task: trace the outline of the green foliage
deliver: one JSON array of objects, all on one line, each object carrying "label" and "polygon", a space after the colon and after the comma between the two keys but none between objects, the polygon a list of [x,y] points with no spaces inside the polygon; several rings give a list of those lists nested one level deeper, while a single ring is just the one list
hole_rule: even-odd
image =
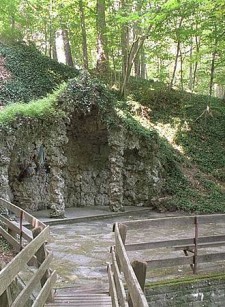
[{"label": "green foliage", "polygon": [[[225,177],[224,173],[225,157],[225,142],[224,138],[225,126],[225,106],[222,100],[201,95],[195,95],[188,93],[166,89],[166,86],[155,82],[132,78],[129,85],[130,92],[136,100],[139,100],[147,109],[152,127],[166,127],[163,129],[165,138],[159,137],[159,152],[160,160],[166,172],[166,182],[164,188],[164,194],[173,196],[166,204],[167,209],[175,208],[182,210],[208,213],[215,212],[225,212]],[[171,143],[168,141],[171,134],[175,134]],[[193,174],[187,176],[186,171]],[[180,151],[176,150],[180,147]]]},{"label": "green foliage", "polygon": [[0,125],[4,126],[9,124],[17,119],[17,124],[21,119],[21,125],[25,119],[27,120],[32,118],[36,118],[49,119],[53,117],[55,118],[64,116],[64,112],[61,110],[56,108],[56,102],[60,94],[65,88],[65,83],[53,93],[42,99],[32,101],[28,103],[20,103],[20,102],[7,105],[0,113]]},{"label": "green foliage", "polygon": [[6,69],[11,73],[11,79],[3,81],[0,85],[1,89],[0,94],[0,99],[1,103],[6,104],[20,101],[26,103],[36,98],[44,97],[49,93],[56,89],[59,84],[77,75],[79,71],[59,63],[44,56],[32,45],[27,46],[25,43],[17,43],[10,46],[6,45],[0,43],[0,54],[5,60]]}]

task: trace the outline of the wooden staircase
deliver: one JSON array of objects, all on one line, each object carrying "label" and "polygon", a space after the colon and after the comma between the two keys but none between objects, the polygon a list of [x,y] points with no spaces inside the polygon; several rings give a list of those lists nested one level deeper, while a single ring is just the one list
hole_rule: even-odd
[{"label": "wooden staircase", "polygon": [[62,307],[70,306],[73,307],[112,307],[111,297],[109,296],[109,292],[103,289],[93,289],[83,288],[76,290],[78,289],[72,288],[61,288],[55,290],[54,301],[50,303],[45,304],[46,307],[57,307],[55,306]]}]

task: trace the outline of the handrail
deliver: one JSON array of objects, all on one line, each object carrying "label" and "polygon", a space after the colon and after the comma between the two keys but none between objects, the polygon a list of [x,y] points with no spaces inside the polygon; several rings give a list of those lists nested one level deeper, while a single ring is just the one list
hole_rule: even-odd
[{"label": "handrail", "polygon": [[[224,260],[225,251],[219,251],[215,253],[209,251],[206,255],[199,255],[199,249],[207,249],[220,246],[225,246],[225,234],[209,236],[201,236],[199,229],[201,225],[225,223],[225,214],[214,214],[212,215],[199,215],[193,216],[171,217],[131,221],[123,222],[123,225],[127,227],[127,230],[136,230],[137,227],[147,229],[152,226],[154,227],[171,226],[174,228],[178,226],[183,226],[192,225],[194,228],[194,235],[186,238],[172,239],[157,241],[145,242],[141,242],[130,244],[125,244],[126,251],[144,250],[148,249],[169,248],[176,251],[180,250],[184,252],[184,257],[176,256],[164,259],[159,259],[145,260],[150,268],[161,267],[170,267],[189,263],[192,269],[194,274],[197,273],[197,268],[199,263],[204,263],[208,262]],[[189,253],[193,254],[190,257]]]},{"label": "handrail", "polygon": [[[113,307],[119,306],[124,307],[130,306],[135,307],[148,307],[148,303],[141,286],[136,273],[133,268],[128,257],[124,246],[125,234],[119,228],[118,223],[115,223],[114,227],[115,237],[115,247],[111,247],[112,261],[112,265],[108,265],[108,272],[110,284],[110,294],[112,298]],[[122,276],[120,270],[122,271],[124,276],[126,285],[128,290],[128,294],[126,298],[125,292],[122,281],[121,282]]]},{"label": "handrail", "polygon": [[[191,216],[173,217],[128,221],[122,223],[115,223],[113,227],[115,234],[115,246],[111,247],[112,263],[108,265],[108,273],[110,284],[110,294],[112,298],[113,307],[121,307],[126,306],[133,307],[148,306],[144,293],[144,287],[146,275],[146,268],[169,267],[181,265],[190,265],[194,274],[197,273],[198,263],[204,263],[225,260],[225,253],[223,250],[215,252],[209,251],[205,254],[200,254],[199,250],[221,246],[225,246],[225,234],[206,236],[202,236],[199,230],[201,225],[206,225],[210,223],[225,223],[225,214],[216,214],[212,215],[201,215]],[[191,225],[194,230],[193,236],[189,235],[185,238],[173,239],[169,239],[158,241],[131,243],[133,244],[126,244],[126,237],[130,230],[135,231],[152,227],[167,227],[186,226]],[[127,252],[132,251],[152,249],[166,248],[168,253],[169,248],[173,251],[183,251],[183,256],[177,254],[165,259],[156,259],[137,261],[130,263]],[[118,267],[123,274],[125,283],[127,287],[128,294],[125,298],[121,281],[122,275],[118,271]]]},{"label": "handrail", "polygon": [[[0,229],[0,233],[15,249],[18,253],[9,263],[5,265],[0,272],[0,306],[7,303],[7,305],[14,307],[20,306],[24,306],[27,300],[31,297],[33,290],[41,285],[41,289],[32,306],[43,306],[46,300],[52,300],[52,296],[51,292],[53,284],[56,280],[56,271],[52,272],[49,270],[49,266],[52,259],[52,254],[48,252],[45,246],[50,235],[49,226],[47,226],[36,218],[24,210],[5,200],[0,197],[0,205],[3,206],[15,214],[20,223],[12,221],[5,216],[0,215],[0,219],[3,225]],[[36,270],[32,278],[27,283],[18,295],[9,300],[8,296],[13,282],[19,273],[21,274],[30,263],[32,261],[36,266]],[[31,227],[31,230],[26,227],[27,226]],[[24,224],[26,221],[29,225]]]}]

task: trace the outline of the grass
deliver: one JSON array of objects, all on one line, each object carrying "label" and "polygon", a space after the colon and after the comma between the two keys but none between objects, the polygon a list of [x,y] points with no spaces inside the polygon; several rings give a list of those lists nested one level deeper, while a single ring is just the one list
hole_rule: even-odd
[{"label": "grass", "polygon": [[28,103],[23,103],[19,102],[10,104],[4,107],[2,111],[0,113],[0,124],[2,125],[6,125],[16,119],[21,118],[45,118],[50,116],[54,116],[56,117],[61,115],[62,117],[63,113],[63,112],[56,108],[55,103],[57,99],[57,98],[60,94],[65,88],[65,83],[58,88],[58,89],[53,92],[55,93],[50,94],[46,97],[42,99],[32,101]]}]

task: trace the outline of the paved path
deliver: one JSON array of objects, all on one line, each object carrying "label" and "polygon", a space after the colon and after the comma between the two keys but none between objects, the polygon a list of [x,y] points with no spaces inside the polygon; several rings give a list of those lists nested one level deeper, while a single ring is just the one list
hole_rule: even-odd
[{"label": "paved path", "polygon": [[[117,221],[124,221],[136,219],[155,218],[159,218],[167,216],[178,216],[187,214],[177,212],[173,213],[158,213],[150,209],[133,207],[127,209],[125,213],[111,213],[105,208],[75,208],[67,209],[66,214],[66,218],[61,220],[56,220],[48,219],[48,211],[40,211],[33,214],[43,221],[50,224],[50,228],[52,235],[51,243],[47,246],[53,251],[54,257],[52,268],[57,270],[58,276],[56,287],[76,287],[77,290],[87,286],[92,288],[95,287],[105,289],[105,286],[108,282],[106,267],[107,262],[110,261],[109,247],[114,244],[114,235],[112,232],[113,223]],[[180,229],[172,227],[168,229],[157,227],[150,229],[144,229],[140,232],[136,231],[131,234],[128,233],[127,239],[127,243],[132,243],[144,241],[164,240],[166,238],[179,238],[193,235],[193,227],[180,227]],[[192,274],[190,268],[177,267],[172,269],[160,270],[153,272],[148,276],[150,280],[157,280],[167,275],[171,278],[175,276],[181,277],[185,274]],[[149,259],[157,257],[168,257],[168,253],[150,250],[140,252],[138,251],[129,254],[130,259]],[[216,228],[212,225],[207,225],[201,229],[202,235],[225,234],[225,225]],[[219,268],[225,270],[223,262]]]},{"label": "paved path", "polygon": [[[126,221],[132,219],[155,218],[164,216],[166,215],[155,212],[148,208],[132,207],[126,207],[126,213],[112,213],[106,208],[87,207],[85,208],[70,208],[66,210],[66,219],[50,219],[48,211],[39,211],[32,214],[44,222],[51,225],[50,228],[52,236],[48,248],[53,251],[54,257],[52,268],[57,270],[58,276],[57,287],[70,287],[76,285],[77,288],[85,286],[85,285],[103,287],[108,281],[106,269],[107,263],[110,259],[109,249],[114,243],[114,235],[112,232],[113,223],[117,221]],[[172,214],[168,212],[167,216],[179,215],[176,213]],[[136,234],[135,239],[140,239],[140,234]]]}]

